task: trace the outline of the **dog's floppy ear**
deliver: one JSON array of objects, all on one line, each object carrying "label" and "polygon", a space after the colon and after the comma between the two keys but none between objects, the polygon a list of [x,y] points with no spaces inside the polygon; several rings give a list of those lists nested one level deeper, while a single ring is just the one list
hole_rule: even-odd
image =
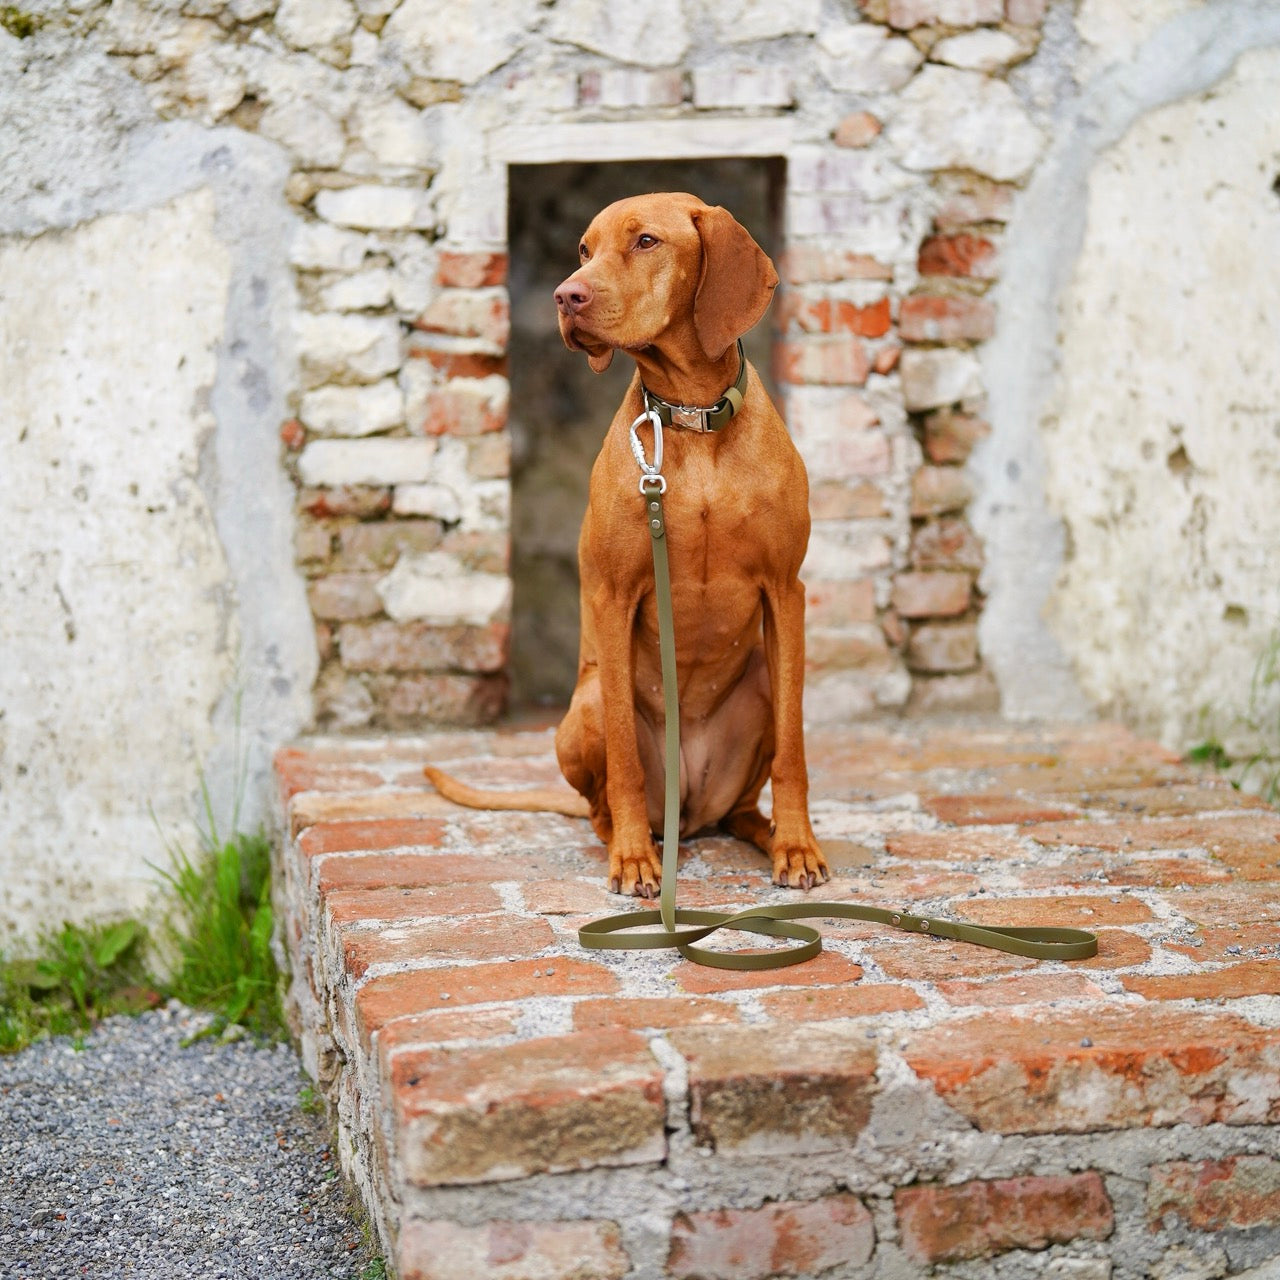
[{"label": "dog's floppy ear", "polygon": [[718,360],[735,340],[754,326],[767,309],[778,280],[773,264],[746,229],[725,208],[706,206],[693,211],[691,216],[702,243],[702,268],[694,305],[695,328],[702,347],[710,359]]},{"label": "dog's floppy ear", "polygon": [[613,358],[614,352],[613,348],[608,348],[598,355],[587,353],[588,364],[594,373],[601,374],[608,368]]}]

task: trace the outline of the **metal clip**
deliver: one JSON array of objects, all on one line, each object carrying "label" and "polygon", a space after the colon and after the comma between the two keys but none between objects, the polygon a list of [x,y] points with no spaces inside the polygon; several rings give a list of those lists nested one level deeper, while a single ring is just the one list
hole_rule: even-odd
[{"label": "metal clip", "polygon": [[[657,485],[661,494],[666,492],[666,481],[661,472],[663,456],[663,440],[661,420],[656,410],[648,409],[634,420],[629,430],[630,446],[633,454],[642,473],[639,483],[640,492],[645,495],[647,486]],[[651,422],[654,434],[654,459],[651,464],[647,458],[637,430],[641,423],[647,420]]]}]

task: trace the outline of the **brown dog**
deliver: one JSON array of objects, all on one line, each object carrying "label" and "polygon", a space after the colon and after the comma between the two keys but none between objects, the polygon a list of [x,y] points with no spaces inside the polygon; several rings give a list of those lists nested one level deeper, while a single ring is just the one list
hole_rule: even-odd
[{"label": "brown dog", "polygon": [[[609,879],[612,890],[656,897],[662,872],[653,834],[661,832],[664,804],[663,705],[651,545],[628,428],[645,409],[644,391],[674,406],[714,406],[741,377],[739,337],[761,320],[779,280],[768,257],[727,211],[680,192],[623,199],[600,212],[581,239],[579,267],[555,292],[562,338],[600,373],[620,348],[639,366],[594,465],[580,541],[581,639],[577,686],[555,740],[564,778],[585,798],[593,828],[609,849]],[[829,874],[809,820],[802,722],[805,596],[798,577],[809,537],[808,486],[803,463],[751,365],[740,410],[718,431],[664,430],[665,512],[673,594],[681,731],[681,836],[716,826],[761,848],[772,860],[774,883],[807,888]],[[447,796],[491,808],[490,798],[427,770]],[[758,810],[758,796],[772,779],[773,823]],[[639,431],[652,454],[651,427]]]}]

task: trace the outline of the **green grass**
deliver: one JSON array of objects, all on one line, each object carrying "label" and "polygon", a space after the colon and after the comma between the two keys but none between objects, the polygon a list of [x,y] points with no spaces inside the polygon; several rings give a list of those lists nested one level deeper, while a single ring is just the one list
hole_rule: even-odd
[{"label": "green grass", "polygon": [[1280,803],[1280,628],[1272,633],[1256,663],[1251,678],[1247,711],[1231,735],[1252,744],[1247,750],[1233,755],[1215,733],[1189,749],[1186,758],[1195,763],[1207,764],[1228,775],[1233,787],[1259,795],[1272,805]]},{"label": "green grass", "polygon": [[170,868],[156,868],[171,895],[172,907],[161,931],[161,941],[173,963],[167,991],[189,1005],[214,1011],[216,1018],[210,1031],[215,1033],[237,1023],[262,1036],[280,1037],[285,1029],[279,994],[279,977],[271,946],[274,919],[270,899],[270,843],[262,832],[250,836],[239,832],[223,842],[211,834],[193,859],[179,846],[170,846]]}]

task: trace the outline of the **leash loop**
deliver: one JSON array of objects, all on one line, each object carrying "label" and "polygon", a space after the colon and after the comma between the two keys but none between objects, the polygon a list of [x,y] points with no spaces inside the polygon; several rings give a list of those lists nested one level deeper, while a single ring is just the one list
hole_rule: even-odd
[{"label": "leash loop", "polygon": [[[925,917],[847,902],[797,902],[762,905],[735,912],[678,908],[675,903],[681,800],[679,778],[680,752],[679,705],[670,576],[663,499],[668,484],[661,472],[663,451],[662,420],[655,409],[649,407],[630,424],[630,447],[640,469],[639,490],[645,501],[646,522],[651,536],[665,717],[663,854],[659,910],[631,911],[598,919],[579,928],[579,943],[586,949],[674,949],[686,959],[710,967],[734,970],[765,970],[785,967],[814,958],[822,951],[821,934],[811,926],[791,923],[799,919],[840,918],[875,922],[906,932],[951,939],[1031,958],[1069,960],[1088,958],[1097,954],[1097,935],[1077,929],[995,927]],[[715,951],[696,945],[719,929],[738,930],[775,938],[789,938],[798,945],[766,952]],[[638,434],[639,425],[648,419],[654,430],[654,461],[650,463]]]}]

